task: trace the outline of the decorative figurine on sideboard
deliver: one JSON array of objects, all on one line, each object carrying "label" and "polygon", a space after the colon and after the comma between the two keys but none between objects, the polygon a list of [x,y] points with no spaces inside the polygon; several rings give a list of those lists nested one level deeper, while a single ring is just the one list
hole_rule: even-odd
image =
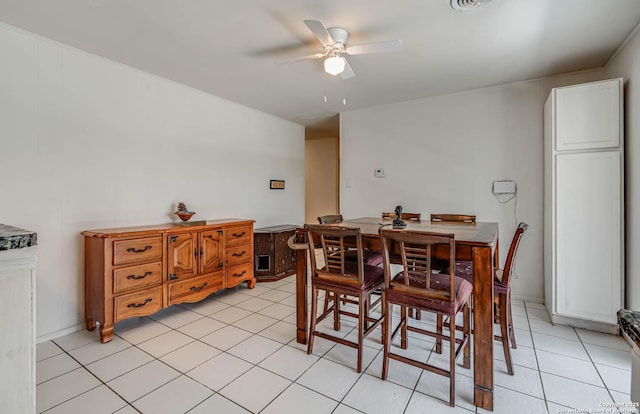
[{"label": "decorative figurine on sideboard", "polygon": [[185,222],[189,220],[196,213],[192,211],[189,211],[186,206],[183,202],[179,202],[178,205],[177,210],[175,213],[181,220]]},{"label": "decorative figurine on sideboard", "polygon": [[395,209],[396,218],[393,220],[393,224],[392,224],[394,229],[401,229],[406,228],[406,224],[402,219],[402,212],[403,208],[401,205],[397,205]]}]

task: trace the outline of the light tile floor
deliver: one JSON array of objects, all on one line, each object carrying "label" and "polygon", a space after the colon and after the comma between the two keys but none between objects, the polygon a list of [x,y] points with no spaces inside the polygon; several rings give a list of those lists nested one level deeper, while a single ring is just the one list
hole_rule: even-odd
[{"label": "light tile floor", "polygon": [[[198,303],[173,306],[149,317],[130,319],[116,324],[111,343],[100,344],[97,332],[81,331],[37,345],[37,411],[49,413],[238,413],[334,413],[485,413],[473,405],[473,372],[458,366],[456,380],[456,408],[448,407],[448,379],[392,360],[388,381],[380,381],[382,350],[378,331],[367,338],[361,375],[355,372],[355,350],[317,337],[313,355],[306,355],[305,347],[295,342],[294,276],[279,281],[259,284],[252,291],[243,286],[217,293]],[[620,337],[550,324],[542,304],[515,301],[513,310],[518,347],[513,353],[515,376],[507,376],[501,345],[495,342],[495,413],[638,412],[629,408],[631,354],[629,345]],[[446,356],[431,353],[433,341],[413,337],[406,353],[446,365]],[[347,320],[340,333],[353,338],[355,325]],[[433,323],[426,317],[420,324]]]}]

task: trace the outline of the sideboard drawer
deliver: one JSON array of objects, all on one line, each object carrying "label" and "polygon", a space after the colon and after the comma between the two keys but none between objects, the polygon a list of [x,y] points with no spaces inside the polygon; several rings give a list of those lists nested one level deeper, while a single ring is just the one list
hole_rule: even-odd
[{"label": "sideboard drawer", "polygon": [[229,247],[251,242],[252,226],[250,225],[248,226],[244,226],[232,227],[228,228],[225,232],[225,246]]},{"label": "sideboard drawer", "polygon": [[226,288],[233,287],[246,280],[252,279],[254,277],[253,272],[252,263],[245,263],[229,267],[226,272]]},{"label": "sideboard drawer", "polygon": [[246,262],[251,259],[252,249],[250,244],[246,244],[235,247],[230,248],[226,250],[226,260],[228,264],[233,264]]},{"label": "sideboard drawer", "polygon": [[158,262],[122,268],[114,270],[114,293],[120,293],[124,291],[142,288],[161,284],[163,280],[162,273],[162,262],[158,260]]},{"label": "sideboard drawer", "polygon": [[151,237],[134,239],[120,240],[114,241],[114,253],[113,260],[115,265],[145,261],[150,261],[161,260],[162,256],[162,236],[157,236],[155,237]]},{"label": "sideboard drawer", "polygon": [[148,315],[158,311],[163,308],[162,299],[162,286],[155,287],[142,291],[120,296],[115,298],[114,309],[115,307],[115,322],[131,317]]},{"label": "sideboard drawer", "polygon": [[224,282],[223,271],[210,275],[192,278],[181,282],[174,282],[168,285],[168,296],[169,298],[168,305],[171,305],[183,302],[196,302],[206,297],[212,293],[223,288],[224,288]]}]

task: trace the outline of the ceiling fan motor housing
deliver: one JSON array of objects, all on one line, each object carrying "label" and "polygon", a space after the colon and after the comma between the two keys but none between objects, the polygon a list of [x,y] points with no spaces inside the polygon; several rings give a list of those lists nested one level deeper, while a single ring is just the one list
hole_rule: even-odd
[{"label": "ceiling fan motor housing", "polygon": [[333,48],[337,47],[336,46],[342,50],[345,48],[349,37],[348,31],[342,28],[336,27],[332,28],[328,28],[327,30],[334,42]]}]

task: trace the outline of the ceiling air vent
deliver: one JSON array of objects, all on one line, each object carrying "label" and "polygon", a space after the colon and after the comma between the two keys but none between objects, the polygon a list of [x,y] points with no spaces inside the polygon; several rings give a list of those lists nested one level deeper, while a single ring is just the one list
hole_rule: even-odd
[{"label": "ceiling air vent", "polygon": [[461,11],[470,11],[476,9],[485,5],[493,0],[451,0],[451,6],[454,10]]}]

